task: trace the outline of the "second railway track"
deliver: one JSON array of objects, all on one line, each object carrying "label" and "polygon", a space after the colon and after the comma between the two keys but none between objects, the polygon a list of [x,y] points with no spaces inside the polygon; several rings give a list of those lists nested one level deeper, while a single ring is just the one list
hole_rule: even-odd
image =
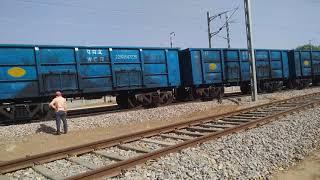
[{"label": "second railway track", "polygon": [[[85,107],[70,109],[68,112],[68,118],[73,118],[86,117],[104,114],[109,113],[115,113],[126,112],[143,109],[143,107],[139,107],[128,109],[120,109],[117,104],[113,105],[103,105],[85,108]],[[5,125],[3,126],[10,125],[18,124],[31,123],[35,123],[39,122],[50,121],[54,119],[53,115],[52,113],[52,117],[47,117],[47,119],[41,119],[25,120],[21,121],[17,120],[18,121],[6,120],[1,120],[0,125]],[[235,92],[231,93],[226,93],[224,97],[222,98],[230,100],[230,98],[237,97],[248,96],[243,94],[240,92]],[[188,101],[184,102],[175,102],[167,106],[191,103],[196,102],[194,101]]]},{"label": "second railway track", "polygon": [[[128,111],[141,109],[144,107],[138,107],[130,109],[121,109],[117,106],[119,105],[111,105],[109,106],[103,106],[91,108],[82,108],[74,109],[68,112],[68,116],[72,118],[76,118],[79,117],[97,115],[107,113],[125,112]],[[234,92],[230,93],[226,93],[223,98],[226,99],[234,97],[248,96],[246,95],[245,95],[240,92]],[[189,103],[195,102],[193,101],[188,101],[186,102],[175,102],[166,106],[175,105]]]},{"label": "second railway track", "polygon": [[[320,104],[320,93],[315,93],[278,101],[236,111],[221,115],[192,120],[192,121],[177,123],[153,129],[143,131],[82,145],[45,153],[5,162],[0,163],[0,173],[5,177],[11,177],[9,173],[22,169],[31,168],[36,172],[42,176],[51,179],[88,179],[118,175],[121,171],[145,162],[165,155],[171,153],[180,151],[182,149],[189,147],[236,132],[262,125],[282,116],[302,110]],[[74,165],[81,166],[83,170],[77,174],[67,175],[63,176],[56,172],[50,163],[63,159]],[[88,156],[99,159],[103,162],[99,163],[86,160],[84,156]],[[66,168],[60,171],[68,171]],[[127,152],[125,157],[123,151]]]}]

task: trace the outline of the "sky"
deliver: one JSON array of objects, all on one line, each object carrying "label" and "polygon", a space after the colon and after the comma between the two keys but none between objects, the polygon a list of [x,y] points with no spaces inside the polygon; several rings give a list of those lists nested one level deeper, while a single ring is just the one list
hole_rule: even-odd
[{"label": "sky", "polygon": [[[231,48],[242,48],[247,47],[244,15],[243,0],[114,0],[0,0],[0,44],[21,44],[78,45],[133,46],[169,47],[170,43],[169,33],[175,32],[173,39],[173,46],[183,48],[191,47],[204,48],[208,47],[208,40],[206,16],[207,10],[212,15],[238,7],[240,8],[233,17],[230,25],[231,43]],[[320,23],[318,23],[320,14],[320,0],[252,0],[253,42],[255,48],[290,49],[306,43],[320,44]],[[227,44],[225,38],[227,30],[223,29],[218,36],[213,37],[212,43],[214,48],[226,48]],[[214,20],[211,25],[212,31],[216,31],[225,22],[225,16]]]}]

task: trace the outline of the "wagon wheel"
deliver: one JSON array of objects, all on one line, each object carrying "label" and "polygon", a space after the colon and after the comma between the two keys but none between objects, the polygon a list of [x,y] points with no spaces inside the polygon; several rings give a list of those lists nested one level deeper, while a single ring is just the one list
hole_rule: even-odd
[{"label": "wagon wheel", "polygon": [[204,92],[205,93],[201,94],[201,100],[204,101],[210,101],[214,99],[214,95],[213,92],[209,92],[211,91],[213,91],[208,88],[206,88],[205,87]]},{"label": "wagon wheel", "polygon": [[56,113],[52,110],[50,110],[48,111],[43,114],[43,118],[45,118],[42,120],[49,120],[54,118],[55,114]]},{"label": "wagon wheel", "polygon": [[121,109],[125,109],[132,108],[139,106],[139,104],[135,97],[134,96],[130,96],[123,94],[119,94],[121,95],[116,96],[116,101],[118,105]]},{"label": "wagon wheel", "polygon": [[258,93],[262,93],[267,91],[266,83],[258,83],[257,85],[257,89]]},{"label": "wagon wheel", "polygon": [[195,101],[200,100],[198,99],[202,99],[201,98],[197,92],[196,88],[192,87],[190,89],[189,87],[188,94],[189,92],[188,96],[189,94],[189,99],[187,100]]},{"label": "wagon wheel", "polygon": [[171,104],[173,100],[173,96],[172,93],[171,93],[165,92],[167,93],[161,93],[160,101],[161,105],[166,105]]},{"label": "wagon wheel", "polygon": [[137,100],[135,96],[130,96],[126,99],[128,99],[128,106],[129,108],[133,108],[141,106],[141,105]]},{"label": "wagon wheel", "polygon": [[303,82],[302,84],[301,80],[297,80],[296,83],[296,88],[299,90],[303,89]]},{"label": "wagon wheel", "polygon": [[119,108],[123,109],[127,109],[128,108],[127,97],[126,95],[117,95],[116,97],[116,101],[119,107]]},{"label": "wagon wheel", "polygon": [[283,82],[278,82],[276,85],[276,91],[281,91],[283,88]]},{"label": "wagon wheel", "polygon": [[222,103],[222,99],[224,95],[224,87],[219,87],[219,91],[218,95],[217,99],[218,97],[218,102],[221,103]]},{"label": "wagon wheel", "polygon": [[289,80],[286,85],[287,88],[290,89],[294,89],[294,85],[292,81],[293,80]]},{"label": "wagon wheel", "polygon": [[304,81],[303,84],[304,89],[305,88],[309,87],[309,85],[308,81]]},{"label": "wagon wheel", "polygon": [[179,101],[187,101],[188,99],[189,93],[190,93],[186,88],[182,87],[181,87],[177,89],[176,96],[176,100]]},{"label": "wagon wheel", "polygon": [[160,95],[157,93],[153,93],[151,96],[151,104],[148,106],[152,108],[153,107],[158,107],[159,106],[161,102],[160,101]]},{"label": "wagon wheel", "polygon": [[272,93],[274,90],[273,85],[270,83],[265,83],[265,87],[267,92],[270,93]]},{"label": "wagon wheel", "polygon": [[249,94],[251,90],[249,85],[245,84],[241,84],[240,87],[240,91],[241,89],[242,94]]}]

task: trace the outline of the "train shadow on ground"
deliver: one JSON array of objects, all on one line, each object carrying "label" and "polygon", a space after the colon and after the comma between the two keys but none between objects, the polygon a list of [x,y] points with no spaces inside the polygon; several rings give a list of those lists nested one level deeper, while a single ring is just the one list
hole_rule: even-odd
[{"label": "train shadow on ground", "polygon": [[55,119],[51,118],[49,119],[38,119],[30,120],[32,119],[20,120],[5,120],[1,122],[1,118],[0,121],[0,127],[3,126],[17,125],[30,124],[42,122],[46,122],[54,120]]},{"label": "train shadow on ground", "polygon": [[55,134],[56,133],[56,129],[50,126],[44,124],[40,124],[40,126],[36,131],[36,133],[40,133],[41,132],[49,134]]}]

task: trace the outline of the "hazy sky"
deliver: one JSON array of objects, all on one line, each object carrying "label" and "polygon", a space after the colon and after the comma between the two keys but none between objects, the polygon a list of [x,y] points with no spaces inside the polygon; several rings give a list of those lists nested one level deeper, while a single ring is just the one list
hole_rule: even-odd
[{"label": "hazy sky", "polygon": [[[183,48],[188,47],[208,47],[206,16],[206,11],[215,14],[239,6],[240,8],[233,18],[235,23],[231,24],[231,46],[237,48],[246,47],[246,37],[244,23],[244,17],[243,0],[117,0],[0,0],[0,44],[48,44],[71,45],[97,45],[120,46],[169,46],[169,33],[174,31],[176,35],[174,39],[174,46]],[[320,41],[320,25],[319,21],[320,11],[320,0],[252,0],[253,30],[254,47],[259,48],[293,48],[299,45],[306,43],[310,40],[318,45]],[[226,47],[226,40],[216,36],[213,40],[213,47]],[[212,26],[213,31],[219,28],[226,18],[217,19]],[[225,36],[225,30],[223,30],[219,36]]]}]

